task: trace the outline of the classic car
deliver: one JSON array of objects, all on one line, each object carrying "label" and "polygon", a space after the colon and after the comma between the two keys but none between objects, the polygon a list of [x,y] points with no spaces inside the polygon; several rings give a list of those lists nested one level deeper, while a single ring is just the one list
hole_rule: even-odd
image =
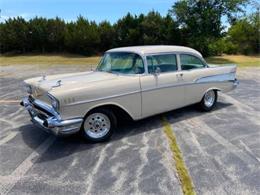
[{"label": "classic car", "polygon": [[66,135],[81,132],[83,136],[89,140],[96,142],[103,141],[109,138],[115,129],[118,121],[126,117],[137,120],[161,113],[197,103],[205,111],[209,111],[213,109],[216,104],[219,91],[223,92],[227,92],[235,88],[238,84],[236,77],[236,65],[222,66],[211,66],[207,64],[199,52],[191,48],[179,46],[134,46],[130,47],[117,48],[109,50],[105,53],[96,69],[93,71],[45,76],[25,80],[25,85],[28,95],[24,97],[21,103],[28,111],[31,117],[32,122],[46,130],[58,135]]}]

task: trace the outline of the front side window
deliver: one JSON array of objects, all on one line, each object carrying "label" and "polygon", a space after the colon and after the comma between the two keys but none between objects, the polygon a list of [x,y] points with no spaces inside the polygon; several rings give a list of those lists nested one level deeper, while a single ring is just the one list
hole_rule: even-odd
[{"label": "front side window", "polygon": [[176,71],[177,69],[177,64],[176,55],[174,54],[163,54],[161,55],[155,55],[147,56],[147,60],[148,70],[149,73],[154,73],[159,67],[160,72],[169,72]]},{"label": "front side window", "polygon": [[201,68],[205,67],[205,64],[198,58],[192,55],[185,54],[181,54],[180,56],[181,68],[183,70],[188,70],[192,69]]},{"label": "front side window", "polygon": [[142,58],[138,55],[134,53],[122,52],[112,52],[110,53],[106,53],[101,60],[97,68],[97,71],[101,71],[113,73],[132,74],[139,74],[144,73],[144,66]]}]

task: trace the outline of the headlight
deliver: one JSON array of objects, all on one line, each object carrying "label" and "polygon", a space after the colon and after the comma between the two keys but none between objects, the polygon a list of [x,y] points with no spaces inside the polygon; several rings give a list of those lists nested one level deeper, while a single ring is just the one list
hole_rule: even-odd
[{"label": "headlight", "polygon": [[28,94],[32,94],[32,89],[31,85],[26,84],[25,87],[25,89]]},{"label": "headlight", "polygon": [[48,93],[48,96],[51,100],[51,104],[53,108],[57,111],[59,110],[59,102],[55,97]]}]

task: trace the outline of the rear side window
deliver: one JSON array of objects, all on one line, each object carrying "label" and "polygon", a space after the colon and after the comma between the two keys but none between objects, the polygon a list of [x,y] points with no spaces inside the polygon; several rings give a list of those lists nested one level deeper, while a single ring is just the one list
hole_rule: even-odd
[{"label": "rear side window", "polygon": [[156,69],[160,68],[160,72],[169,72],[176,71],[177,69],[177,64],[176,55],[174,54],[164,54],[160,55],[155,55],[147,56],[147,60],[148,70],[149,73],[154,73]]},{"label": "rear side window", "polygon": [[199,58],[192,55],[182,54],[180,55],[181,69],[184,70],[188,70],[192,69],[201,68],[205,67],[205,65]]}]

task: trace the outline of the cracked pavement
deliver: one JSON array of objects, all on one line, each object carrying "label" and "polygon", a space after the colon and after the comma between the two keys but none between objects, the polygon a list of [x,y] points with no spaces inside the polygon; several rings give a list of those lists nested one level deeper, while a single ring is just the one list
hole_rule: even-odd
[{"label": "cracked pavement", "polygon": [[197,194],[260,194],[260,68],[246,68],[238,70],[239,88],[227,94],[220,94],[216,109],[208,113],[200,112],[193,106],[187,107],[128,124],[122,124],[109,142],[97,144],[88,143],[78,135],[64,138],[48,134],[31,124],[28,113],[16,102],[6,103],[2,100],[18,100],[25,95],[22,86],[22,80],[36,76],[66,72],[84,71],[85,66],[53,66],[46,68],[39,66],[22,66],[0,66],[0,119],[0,194],[182,194],[181,185],[178,178],[167,139],[164,133],[161,117],[166,116],[176,136],[178,144],[182,152],[184,160],[193,182]]}]

